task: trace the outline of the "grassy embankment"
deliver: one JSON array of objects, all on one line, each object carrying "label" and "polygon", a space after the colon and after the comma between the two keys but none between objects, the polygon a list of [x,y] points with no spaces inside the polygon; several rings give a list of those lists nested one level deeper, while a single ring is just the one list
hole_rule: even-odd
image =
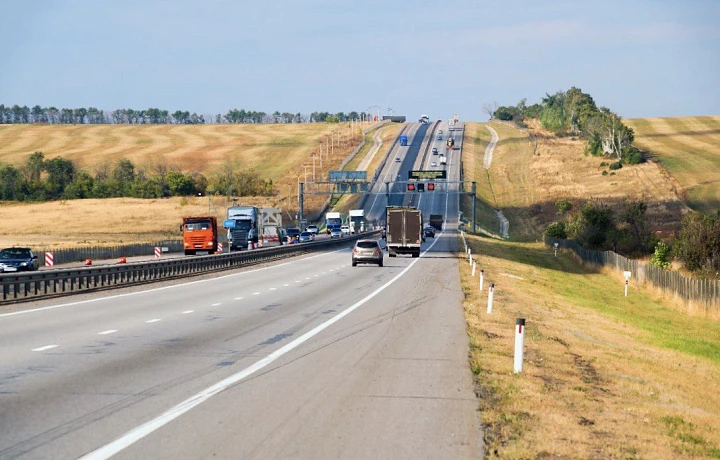
[{"label": "grassy embankment", "polygon": [[[243,203],[282,207],[294,217],[297,207],[297,177],[305,178],[303,165],[312,165],[311,152],[320,150],[321,141],[326,143],[332,131],[348,128],[343,124],[289,124],[283,125],[150,125],[137,126],[117,125],[0,125],[0,162],[21,167],[33,152],[42,151],[47,159],[58,156],[75,161],[78,166],[92,174],[104,165],[112,165],[122,158],[130,159],[136,166],[152,173],[158,166],[211,176],[226,165],[236,169],[256,169],[261,177],[273,179],[278,195],[267,198],[242,197]],[[208,213],[208,198],[199,199],[139,200],[119,198],[103,200],[76,200],[46,203],[0,203],[0,245],[18,245],[36,247],[66,247],[86,245],[144,242],[176,236],[177,224],[183,215]],[[322,167],[316,160],[316,175],[326,178],[328,169],[336,169],[357,143],[335,146],[334,153],[324,159]],[[222,218],[226,204],[224,198],[216,198],[209,210]],[[321,205],[325,197],[307,197],[306,208],[311,212]]]},{"label": "grassy embankment", "polygon": [[635,144],[641,149],[651,154],[652,161],[656,161],[670,173],[685,193],[688,204],[691,208],[709,214],[713,214],[720,209],[720,116],[705,116],[701,117],[665,118],[627,119],[623,121],[635,131]]},{"label": "grassy embankment", "polygon": [[[484,168],[483,164],[484,154],[491,139],[491,134],[484,123],[465,123],[465,129],[463,143],[463,158],[464,180],[476,182],[476,226],[487,232],[495,235],[498,231],[498,222],[493,210],[497,207],[497,201],[491,185],[489,171]],[[464,218],[468,220],[472,220],[472,201],[462,196],[461,207]]]},{"label": "grassy embankment", "polygon": [[[648,219],[651,229],[677,230],[686,207],[676,192],[677,188],[672,178],[655,163],[628,166],[616,171],[609,171],[607,165],[613,158],[588,156],[583,153],[585,144],[584,140],[568,137],[558,137],[543,130],[531,120],[530,130],[537,139],[537,151],[533,154],[534,144],[526,133],[508,124],[492,122],[491,126],[498,132],[499,140],[494,153],[489,175],[498,205],[510,222],[510,237],[516,241],[534,241],[540,238],[547,224],[557,219],[555,201],[565,199],[581,204],[588,199],[595,199],[616,207],[626,198],[635,199],[644,198],[648,204]],[[466,153],[464,160],[467,171],[470,158]],[[475,158],[481,153],[475,151]]]},{"label": "grassy embankment", "polygon": [[[583,267],[571,253],[560,253],[556,259],[551,250],[538,243],[520,243],[467,236],[474,254],[479,254],[479,268],[485,269],[485,292],[478,292],[478,276],[471,278],[468,263],[460,263],[471,348],[470,360],[477,388],[490,458],[720,458],[720,322],[677,313],[671,304],[633,286],[627,298],[623,296],[623,281],[617,274]],[[524,373],[513,375],[514,323],[519,316],[527,320]],[[493,314],[487,315],[487,285],[495,282]]]}]

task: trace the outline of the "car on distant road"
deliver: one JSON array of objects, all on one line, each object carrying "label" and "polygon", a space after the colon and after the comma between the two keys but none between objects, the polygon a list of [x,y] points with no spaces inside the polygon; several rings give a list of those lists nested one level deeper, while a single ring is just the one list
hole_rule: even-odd
[{"label": "car on distant road", "polygon": [[39,262],[37,256],[28,248],[13,247],[0,250],[0,272],[7,272],[30,271],[38,270],[39,266]]},{"label": "car on distant road", "polygon": [[330,234],[330,238],[342,238],[343,236],[343,234],[341,230],[337,228],[335,228],[331,230]]},{"label": "car on distant road", "polygon": [[363,239],[357,241],[353,250],[351,262],[353,267],[360,263],[374,263],[381,267],[383,266],[383,250],[378,240]]},{"label": "car on distant road", "polygon": [[435,236],[435,228],[431,226],[428,226],[424,228],[423,233],[425,237],[430,237],[434,238]]},{"label": "car on distant road", "polygon": [[432,148],[432,153],[433,155],[437,155],[439,153],[437,148],[435,147]]},{"label": "car on distant road", "polygon": [[288,228],[286,232],[287,234],[288,243],[292,243],[299,242],[299,239],[301,232],[299,228]]},{"label": "car on distant road", "polygon": [[395,160],[395,162],[401,162],[401,159],[398,157],[396,157]]},{"label": "car on distant road", "polygon": [[435,162],[431,162],[430,166],[432,167],[436,167],[437,165],[437,163]]},{"label": "car on distant road", "polygon": [[443,134],[443,130],[441,129],[439,130],[438,131],[439,136],[440,135]]},{"label": "car on distant road", "polygon": [[306,231],[313,233],[315,235],[317,235],[319,232],[317,225],[309,225],[306,227]]},{"label": "car on distant road", "polygon": [[299,236],[299,242],[301,243],[314,241],[314,237],[313,233],[306,231],[305,232],[301,232]]},{"label": "car on distant road", "polygon": [[348,235],[350,234],[350,230],[349,226],[345,225],[341,226],[341,228],[343,235]]},{"label": "car on distant road", "polygon": [[442,140],[442,135],[439,134],[437,137],[437,140]]}]

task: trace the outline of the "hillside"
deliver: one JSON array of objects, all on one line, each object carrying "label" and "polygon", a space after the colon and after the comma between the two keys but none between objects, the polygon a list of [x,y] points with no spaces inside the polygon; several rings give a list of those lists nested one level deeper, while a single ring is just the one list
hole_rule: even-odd
[{"label": "hillside", "polygon": [[[652,230],[676,230],[687,207],[679,197],[677,185],[662,168],[653,162],[623,168],[616,171],[609,171],[607,165],[612,159],[584,155],[585,142],[579,139],[568,137],[559,137],[542,129],[533,120],[529,120],[529,131],[537,141],[537,149],[529,134],[507,123],[494,122],[490,124],[498,133],[500,139],[495,150],[492,165],[488,173],[498,207],[502,209],[510,223],[510,234],[512,239],[533,240],[539,237],[549,223],[557,218],[555,202],[561,198],[579,202],[594,199],[613,205],[621,203],[624,198],[645,198],[649,205],[647,217]],[[478,192],[480,198],[487,201],[488,192],[483,190]],[[483,184],[482,175],[478,174],[478,187],[488,187]],[[484,149],[476,149],[473,156],[484,155]],[[469,124],[467,132],[473,132],[475,124]]]},{"label": "hillside", "polygon": [[692,208],[713,215],[720,207],[720,115],[699,117],[628,119],[623,121],[635,131],[635,145],[650,154],[651,160],[657,162],[670,173],[680,186],[680,192],[686,197],[688,205]]},{"label": "hillside", "polygon": [[[327,170],[336,169],[360,141],[359,124],[353,140],[349,124],[309,123],[303,124],[243,125],[0,125],[0,163],[21,167],[33,152],[42,151],[47,159],[59,156],[74,161],[81,168],[92,174],[104,165],[112,165],[123,157],[152,174],[158,166],[211,176],[225,167],[242,170],[255,168],[261,177],[273,179],[276,196],[262,198],[240,198],[243,203],[282,207],[286,212],[284,217],[295,216],[298,207],[297,186],[299,180],[312,180],[313,164],[312,153],[316,152],[315,171],[316,179],[327,178]],[[43,203],[0,202],[0,241],[1,245],[66,246],[143,242],[176,237],[175,224],[181,216],[209,212],[221,214],[226,204],[224,196],[212,198],[210,208],[207,198],[135,199],[129,198],[74,200]],[[306,216],[316,213],[325,200],[326,196],[305,196]],[[322,149],[322,163],[318,154]]]}]

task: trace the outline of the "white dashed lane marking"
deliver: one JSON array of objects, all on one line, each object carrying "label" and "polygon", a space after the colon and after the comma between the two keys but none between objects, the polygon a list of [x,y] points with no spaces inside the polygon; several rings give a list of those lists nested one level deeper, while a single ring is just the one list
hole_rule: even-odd
[{"label": "white dashed lane marking", "polygon": [[268,290],[273,291],[277,289],[278,288],[272,287],[274,288],[271,288]]},{"label": "white dashed lane marking", "polygon": [[31,351],[35,352],[39,352],[47,350],[58,347],[58,345],[47,345],[45,346],[33,349]]},{"label": "white dashed lane marking", "polygon": [[260,293],[261,292],[256,292],[251,295],[259,295]]},{"label": "white dashed lane marking", "polygon": [[188,311],[183,311],[182,314],[189,314],[194,312],[194,310],[186,310]]},{"label": "white dashed lane marking", "polygon": [[107,330],[105,331],[99,332],[98,335],[106,335],[111,334],[117,332],[117,330]]},{"label": "white dashed lane marking", "polygon": [[153,319],[146,321],[146,323],[153,323],[161,321],[161,319]]}]

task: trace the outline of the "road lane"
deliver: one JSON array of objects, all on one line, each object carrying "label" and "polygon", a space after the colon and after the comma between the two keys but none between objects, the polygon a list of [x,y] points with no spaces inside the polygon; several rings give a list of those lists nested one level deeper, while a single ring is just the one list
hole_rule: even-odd
[{"label": "road lane", "polygon": [[[211,278],[163,286],[105,293],[89,301],[69,302],[58,308],[0,316],[0,458],[76,458],[108,444],[187,399],[256,364],[371,295],[360,307],[259,371],[230,386],[120,451],[116,458],[481,458],[482,444],[471,375],[467,362],[468,342],[462,310],[456,256],[457,195],[445,193],[423,201],[424,212],[447,214],[447,232],[438,235],[436,245],[420,259],[386,258],[384,267],[349,265],[349,249],[271,264]],[[377,294],[372,294],[414,263],[405,274]],[[448,163],[454,174],[459,174],[458,163]],[[46,301],[41,304],[54,307],[60,302]],[[427,249],[435,240],[429,239],[422,249]]]}]

